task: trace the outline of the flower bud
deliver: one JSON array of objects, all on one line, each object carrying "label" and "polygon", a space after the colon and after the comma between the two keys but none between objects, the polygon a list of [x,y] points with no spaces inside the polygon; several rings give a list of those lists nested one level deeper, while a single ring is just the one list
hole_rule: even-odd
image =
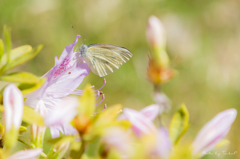
[{"label": "flower bud", "polygon": [[152,49],[151,50],[151,58],[153,61],[155,66],[163,68],[168,67],[169,63],[169,58],[165,50],[166,44],[166,32],[164,27],[160,20],[156,17],[155,16],[151,16],[148,21],[148,26],[146,32],[147,39],[149,42]]},{"label": "flower bud", "polygon": [[5,131],[4,138],[4,145],[6,149],[10,149],[14,147],[17,141],[18,131],[19,133],[19,128],[21,124],[23,111],[23,96],[21,92],[14,84],[10,84],[5,88],[3,96],[3,101],[4,109],[5,109],[3,114],[4,118]]}]

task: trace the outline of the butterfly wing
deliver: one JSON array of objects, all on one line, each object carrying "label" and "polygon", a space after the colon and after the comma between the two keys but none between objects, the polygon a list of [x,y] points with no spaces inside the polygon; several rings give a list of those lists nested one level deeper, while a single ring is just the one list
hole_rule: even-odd
[{"label": "butterfly wing", "polygon": [[86,52],[85,60],[92,71],[95,74],[101,77],[102,77],[110,73],[111,73],[120,67],[122,64],[127,62],[132,56],[132,54],[128,49],[121,47],[113,45],[105,44],[90,44],[92,45],[88,45],[88,48]]}]

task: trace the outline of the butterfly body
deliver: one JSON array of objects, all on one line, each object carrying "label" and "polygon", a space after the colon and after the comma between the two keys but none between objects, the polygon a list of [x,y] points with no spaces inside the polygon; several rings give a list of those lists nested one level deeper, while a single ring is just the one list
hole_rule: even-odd
[{"label": "butterfly body", "polygon": [[80,48],[79,47],[80,55],[88,65],[90,69],[91,69],[93,73],[101,77],[102,77],[110,73],[111,73],[117,69],[124,63],[125,63],[132,57],[132,53],[127,49],[123,47],[107,44],[94,44],[88,45],[82,44]]}]

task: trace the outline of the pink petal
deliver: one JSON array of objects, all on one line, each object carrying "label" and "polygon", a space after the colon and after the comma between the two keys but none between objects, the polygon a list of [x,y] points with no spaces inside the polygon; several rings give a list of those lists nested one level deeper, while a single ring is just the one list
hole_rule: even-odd
[{"label": "pink petal", "polygon": [[[44,126],[38,126],[34,124],[32,124],[31,127],[32,134],[33,140],[35,140],[37,136],[41,136],[43,138],[45,133],[46,127]],[[37,105],[35,109],[36,112],[43,116],[45,116],[47,112],[47,109],[44,104],[43,100],[40,100]]]},{"label": "pink petal", "polygon": [[39,148],[37,149],[23,150],[16,153],[10,156],[8,159],[37,159],[40,154],[42,153],[42,149]]},{"label": "pink petal", "polygon": [[159,105],[155,104],[151,104],[153,105],[150,105],[146,107],[141,110],[140,109],[140,113],[141,113],[145,116],[152,121],[154,121],[157,116],[159,113]]},{"label": "pink petal", "polygon": [[9,131],[11,129],[12,123],[15,127],[15,129],[18,129],[20,127],[22,119],[23,109],[23,96],[21,92],[14,84],[10,84],[5,88],[3,96],[3,104],[5,109],[4,114],[4,119],[6,130],[7,131]]},{"label": "pink petal", "polygon": [[148,26],[146,31],[146,35],[149,42],[149,43],[155,47],[155,46],[160,47],[164,46],[166,42],[166,32],[164,27],[162,23],[157,17],[153,16],[151,16],[148,21]]},{"label": "pink petal", "polygon": [[154,125],[150,119],[149,119],[139,112],[135,110],[127,108],[126,107],[123,111],[123,112],[127,119],[128,120],[132,123],[132,128],[134,132],[137,136],[140,136],[144,134],[150,134],[156,132],[156,129]]},{"label": "pink petal", "polygon": [[167,158],[169,157],[172,146],[171,140],[170,139],[169,134],[167,130],[168,129],[163,128],[159,128],[157,134],[157,144],[156,148],[157,152],[157,156],[161,157],[162,158]]},{"label": "pink petal", "polygon": [[218,114],[203,127],[200,131],[192,144],[193,148],[193,154],[195,155],[200,153],[209,151],[215,147],[215,145],[225,137],[230,129],[230,128],[236,117],[237,113],[236,109],[228,109]]},{"label": "pink petal", "polygon": [[66,97],[68,98],[64,98],[58,107],[55,108],[45,116],[45,124],[49,126],[55,126],[64,123],[68,123],[77,115],[77,111],[76,109],[79,103],[78,104],[78,99],[74,97]]},{"label": "pink petal", "polygon": [[133,142],[131,136],[126,132],[120,128],[118,127],[111,127],[110,129],[109,127],[103,137],[103,141],[109,148],[113,148],[120,152],[123,155],[128,155],[131,151],[133,148]]}]

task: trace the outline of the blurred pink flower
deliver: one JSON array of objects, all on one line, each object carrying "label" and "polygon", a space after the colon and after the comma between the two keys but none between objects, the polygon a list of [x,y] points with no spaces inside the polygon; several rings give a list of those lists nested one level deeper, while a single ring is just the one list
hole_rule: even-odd
[{"label": "blurred pink flower", "polygon": [[[159,113],[159,105],[155,104],[151,104],[153,105],[150,105],[140,110],[139,112],[152,121],[154,121],[157,116]],[[124,114],[125,113],[121,114],[118,118],[119,120],[123,120],[127,118],[126,117]]]},{"label": "blurred pink flower", "polygon": [[[77,35],[76,39],[73,44],[68,45],[64,50],[59,59],[56,56],[55,61],[55,66],[46,73],[43,77],[48,78],[42,87],[36,91],[26,96],[27,98],[25,104],[34,108],[35,108],[40,101],[42,101],[46,108],[48,113],[50,113],[63,102],[61,97],[65,97],[71,94],[82,92],[80,91],[76,91],[77,87],[81,84],[84,78],[90,73],[90,69],[84,61],[79,56],[79,55],[73,52],[74,47],[76,44],[80,35]],[[64,134],[68,134],[72,128],[70,125],[66,126],[61,124],[58,126],[50,127],[50,130],[53,137],[57,137],[60,130]],[[63,117],[64,118],[67,116]]]},{"label": "blurred pink flower", "polygon": [[10,159],[37,159],[40,154],[42,153],[42,149],[39,148],[37,149],[23,150],[18,152],[14,154],[7,158]]},{"label": "blurred pink flower", "polygon": [[148,24],[146,32],[147,39],[152,46],[155,47],[161,47],[165,46],[166,42],[166,32],[164,27],[162,23],[157,17],[153,16],[151,16],[148,21]]},{"label": "blurred pink flower", "polygon": [[18,130],[21,124],[23,111],[23,96],[21,92],[14,84],[10,84],[5,88],[3,96],[3,101],[4,109],[5,109],[3,114],[4,118],[4,121],[6,132],[9,132],[13,125],[15,130]]},{"label": "blurred pink flower", "polygon": [[201,154],[202,152],[206,152],[211,150],[212,149],[226,136],[230,129],[232,124],[234,121],[236,117],[237,113],[236,109],[228,109],[218,114],[203,127],[200,131],[195,139],[192,144],[193,148],[193,155]]},{"label": "blurred pink flower", "polygon": [[[172,145],[171,142],[168,132],[165,128],[161,128],[157,129],[151,120],[151,119],[155,119],[151,117],[156,117],[156,113],[157,115],[159,111],[159,106],[157,105],[152,105],[147,107],[139,112],[132,109],[126,108],[122,111],[127,119],[128,120],[132,123],[132,129],[136,136],[140,138],[146,135],[150,135],[154,137],[155,139],[153,143],[147,148],[148,153],[152,156],[163,158],[167,158],[169,156]],[[143,115],[142,111],[143,112],[146,112],[144,113],[149,115],[147,116]],[[152,113],[146,113],[147,112],[152,112]],[[155,111],[156,111],[154,114],[153,113]]]},{"label": "blurred pink flower", "polygon": [[[50,128],[55,128],[55,130],[60,130],[61,132],[65,132],[67,134],[76,134],[78,133],[76,129],[72,127],[69,123],[77,114],[77,108],[79,104],[78,99],[75,97],[67,97],[63,99],[63,102],[62,102],[55,108],[50,113],[46,114],[45,119],[44,117],[45,123],[46,125],[52,127]],[[53,131],[52,130],[52,135],[55,136],[59,136],[59,131]]]},{"label": "blurred pink flower", "polygon": [[152,150],[151,154],[153,155],[151,156],[155,156],[159,157],[164,158],[164,159],[169,157],[172,146],[172,145],[169,135],[168,130],[164,128],[159,128],[157,132],[156,139],[157,137],[156,141],[156,145],[155,146]]},{"label": "blurred pink flower", "polygon": [[108,128],[103,136],[103,141],[106,145],[108,149],[112,149],[112,148],[118,151],[121,155],[128,156],[129,156],[133,149],[133,141],[129,133],[128,133],[121,128],[119,127],[110,127],[112,128]]},{"label": "blurred pink flower", "polygon": [[128,121],[132,123],[132,129],[136,136],[140,137],[145,134],[151,134],[156,132],[157,130],[151,120],[147,117],[142,114],[142,113],[132,109],[126,108],[124,110],[123,108],[123,113]]}]

